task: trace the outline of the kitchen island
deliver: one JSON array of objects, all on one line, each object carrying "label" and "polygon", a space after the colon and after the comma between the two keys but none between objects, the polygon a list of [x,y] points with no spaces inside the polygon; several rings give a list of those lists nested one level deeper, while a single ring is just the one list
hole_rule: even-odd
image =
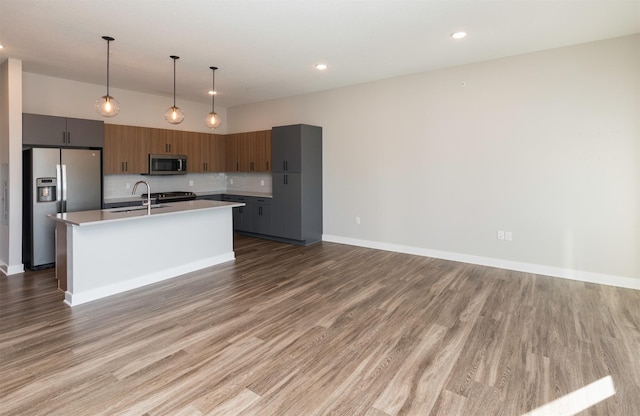
[{"label": "kitchen island", "polygon": [[200,200],[182,202],[175,202],[152,206],[151,215],[147,214],[147,207],[136,207],[63,213],[49,215],[56,223],[56,276],[59,282],[59,288],[65,292],[65,303],[72,306],[98,299],[195,271],[234,259],[232,208],[244,205],[240,203]]}]

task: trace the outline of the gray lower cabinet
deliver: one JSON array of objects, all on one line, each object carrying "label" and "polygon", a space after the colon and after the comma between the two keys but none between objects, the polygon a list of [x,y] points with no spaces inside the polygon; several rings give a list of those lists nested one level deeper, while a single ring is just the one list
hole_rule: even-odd
[{"label": "gray lower cabinet", "polygon": [[222,201],[233,202],[242,202],[246,206],[236,207],[233,208],[233,229],[236,231],[249,232],[253,232],[253,202],[252,197],[233,195],[223,195]]},{"label": "gray lower cabinet", "polygon": [[272,226],[271,221],[271,198],[265,198],[248,196],[230,195],[224,195],[221,200],[231,202],[243,202],[246,206],[233,208],[233,220],[234,230],[247,233],[258,234],[266,236],[271,235]]},{"label": "gray lower cabinet", "polygon": [[102,148],[104,144],[104,122],[102,121],[62,117],[23,113],[23,145],[66,147],[83,147]]},{"label": "gray lower cabinet", "polygon": [[253,216],[252,214],[253,221],[252,228],[254,233],[265,235],[272,235],[272,203],[271,198],[254,198],[253,207]]}]

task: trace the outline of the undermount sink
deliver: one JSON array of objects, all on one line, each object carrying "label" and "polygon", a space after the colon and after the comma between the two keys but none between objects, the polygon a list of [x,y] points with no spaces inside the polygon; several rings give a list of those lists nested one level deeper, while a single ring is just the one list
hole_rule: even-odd
[{"label": "undermount sink", "polygon": [[[125,207],[113,209],[109,210],[110,213],[117,213],[137,211],[143,210],[147,210],[147,206],[128,206],[130,207]],[[153,204],[155,205],[151,205],[151,209],[164,207],[167,205],[159,204]]]}]

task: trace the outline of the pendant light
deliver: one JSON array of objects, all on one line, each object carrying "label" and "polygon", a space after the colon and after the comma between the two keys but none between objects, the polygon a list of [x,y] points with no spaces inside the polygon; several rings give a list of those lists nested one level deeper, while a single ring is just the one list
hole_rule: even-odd
[{"label": "pendant light", "polygon": [[106,95],[96,100],[95,105],[96,111],[101,115],[105,117],[112,117],[118,114],[120,109],[119,103],[111,96],[109,94],[109,71],[110,49],[110,42],[115,40],[114,38],[109,36],[102,36],[103,39],[107,41],[107,80],[106,87],[107,85]]},{"label": "pendant light", "polygon": [[221,124],[221,120],[219,115],[214,112],[214,98],[216,93],[215,88],[215,72],[218,68],[213,66],[209,68],[212,70],[212,103],[211,112],[207,115],[205,119],[205,123],[209,128],[213,129],[217,128]]},{"label": "pendant light", "polygon": [[176,79],[176,61],[180,57],[171,54],[170,58],[173,59],[174,72],[173,83],[173,106],[168,109],[165,113],[165,118],[169,123],[173,124],[177,124],[181,123],[184,119],[184,114],[182,110],[176,106],[175,101]]}]

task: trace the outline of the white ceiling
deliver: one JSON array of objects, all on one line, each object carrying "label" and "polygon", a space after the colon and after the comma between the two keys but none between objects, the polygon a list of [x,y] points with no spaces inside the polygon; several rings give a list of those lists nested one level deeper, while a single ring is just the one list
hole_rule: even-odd
[{"label": "white ceiling", "polygon": [[[220,67],[216,73],[217,105],[227,107],[328,89],[435,69],[631,34],[640,32],[640,0],[468,0],[370,0],[170,0],[0,0],[0,63],[9,57],[23,60],[23,71],[103,85],[106,81],[106,42],[100,36],[112,35],[110,83],[112,87],[170,96],[172,92],[173,65],[169,55],[177,55],[177,105],[181,99],[210,103],[207,93],[211,86],[211,66]],[[456,41],[450,38],[450,33],[458,30],[468,31],[467,39]],[[320,73],[313,66],[320,62],[328,63],[329,69]]]}]

